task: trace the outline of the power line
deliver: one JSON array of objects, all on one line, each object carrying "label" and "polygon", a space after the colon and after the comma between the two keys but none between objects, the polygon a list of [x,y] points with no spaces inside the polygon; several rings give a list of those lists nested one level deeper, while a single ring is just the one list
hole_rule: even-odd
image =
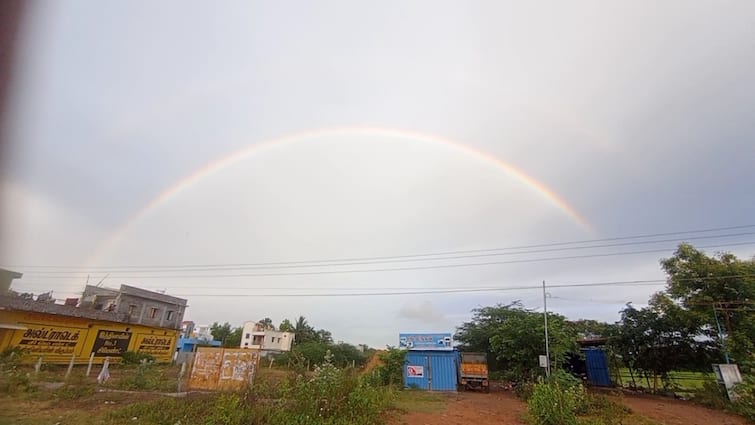
[{"label": "power line", "polygon": [[[635,245],[643,245],[670,242],[680,242],[680,239],[664,239],[660,240],[625,242],[618,243],[584,246],[553,248],[524,251],[461,255],[430,258],[400,258],[393,260],[374,260],[365,262],[359,261],[351,262],[304,264],[293,264],[276,266],[266,265],[252,265],[232,267],[224,265],[208,266],[186,266],[186,268],[154,269],[159,266],[146,266],[141,269],[113,269],[108,271],[112,273],[140,273],[144,272],[161,273],[169,273],[201,271],[224,271],[270,269],[290,269],[355,265],[366,265],[388,263],[398,263],[451,260],[459,259],[518,255],[551,252],[591,249]],[[742,232],[729,234],[701,236],[686,238],[685,241],[692,240],[714,239],[734,237],[749,235],[755,235],[755,232]],[[78,274],[82,275],[89,272],[81,270],[58,270],[54,271],[31,271],[32,276],[42,276],[50,274]]]},{"label": "power line", "polygon": [[[338,274],[363,273],[439,269],[486,266],[510,264],[528,263],[596,258],[666,252],[669,249],[654,249],[650,250],[631,251],[608,253],[526,259],[470,263],[402,267],[370,269],[330,270],[299,272],[282,272],[268,273],[238,274],[204,274],[182,275],[157,275],[114,277],[124,279],[149,279],[170,278],[174,279],[209,278],[267,277],[280,276],[304,276]],[[713,248],[721,248],[734,246],[755,245],[755,241],[750,241],[721,245],[699,246],[700,249]],[[70,279],[72,276],[33,276],[37,279]]]},{"label": "power line", "polygon": [[[202,289],[225,290],[238,290],[247,289],[261,291],[269,290],[294,291],[318,291],[322,290],[339,291],[353,291],[408,290],[425,290],[466,289],[461,286],[469,286],[475,288],[489,289],[494,290],[504,288],[500,286],[495,286],[495,282],[485,283],[481,282],[474,284],[455,284],[450,286],[416,287],[387,287],[383,286],[377,287],[346,288],[342,287],[309,287],[305,286],[287,287],[276,286],[243,288],[238,286],[230,287],[206,286],[193,286],[189,288],[184,286],[178,287],[162,286],[161,289]],[[675,278],[674,281],[701,281],[735,279],[744,278],[755,277],[755,274],[739,274],[737,275],[715,276],[706,276],[682,278]],[[637,279],[633,280],[602,282],[600,285],[607,283],[621,285],[661,283],[667,283],[670,279]],[[571,283],[556,283],[552,285],[548,285],[549,288],[554,287],[574,285]],[[732,303],[755,304],[755,301],[731,301],[722,303]],[[689,303],[691,304],[708,305],[721,303],[719,302],[708,302],[704,303]],[[32,285],[47,285],[41,282],[23,282]]]},{"label": "power line", "polygon": [[[524,290],[541,289],[541,286],[518,286],[520,287],[494,288],[475,288],[434,290],[416,291],[394,291],[359,293],[312,293],[290,294],[268,294],[246,293],[224,294],[175,294],[175,296],[196,297],[279,297],[283,298],[294,297],[349,297],[372,296],[424,295],[435,294],[473,293],[486,292],[504,292],[520,290]],[[664,284],[656,282],[652,283],[648,282],[634,281],[628,282],[606,282],[575,284],[561,285],[548,285],[548,288],[596,287],[599,286],[616,286],[630,284],[634,286],[658,286]]]},{"label": "power line", "polygon": [[[407,258],[479,253],[483,252],[516,250],[536,248],[542,248],[624,240],[643,239],[678,235],[704,233],[732,230],[754,228],[755,224],[743,225],[660,233],[605,238],[565,242],[556,242],[498,248],[447,251],[442,252],[385,256],[357,257],[334,259],[323,259],[288,261],[249,263],[226,263],[186,265],[158,265],[144,266],[132,265],[110,266],[91,266],[87,270],[136,269],[180,269],[191,267],[221,268],[226,267],[248,267],[305,264],[332,263],[359,261],[388,260]],[[81,269],[81,266],[53,265],[11,265],[10,268],[19,268],[23,269],[40,268],[65,269]]]}]

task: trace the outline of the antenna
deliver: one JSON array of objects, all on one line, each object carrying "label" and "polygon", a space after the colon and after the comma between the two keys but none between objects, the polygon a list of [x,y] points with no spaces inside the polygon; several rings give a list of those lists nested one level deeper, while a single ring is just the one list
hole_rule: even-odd
[{"label": "antenna", "polygon": [[95,286],[100,287],[103,281],[108,277],[110,273],[107,273],[97,284],[97,285]]}]

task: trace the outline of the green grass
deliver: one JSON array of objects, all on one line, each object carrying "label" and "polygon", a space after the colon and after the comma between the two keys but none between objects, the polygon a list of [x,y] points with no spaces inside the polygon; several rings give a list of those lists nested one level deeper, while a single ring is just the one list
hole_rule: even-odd
[{"label": "green grass", "polygon": [[394,403],[394,407],[398,410],[404,412],[413,412],[432,413],[446,410],[447,406],[447,397],[443,394],[434,393],[425,391],[413,390],[400,391],[396,401]]},{"label": "green grass", "polygon": [[[689,372],[676,371],[670,373],[672,383],[679,389],[692,391],[702,388],[704,383],[707,381],[716,379],[713,373]],[[628,386],[631,382],[631,376],[628,369],[622,367],[619,371],[619,375],[623,386]],[[635,375],[635,381],[639,387],[648,387],[647,381],[643,378]],[[662,388],[662,384],[659,377],[658,385]],[[650,386],[652,389],[653,382],[651,377]],[[611,378],[616,381],[615,375]],[[613,382],[618,385],[618,382]]]}]

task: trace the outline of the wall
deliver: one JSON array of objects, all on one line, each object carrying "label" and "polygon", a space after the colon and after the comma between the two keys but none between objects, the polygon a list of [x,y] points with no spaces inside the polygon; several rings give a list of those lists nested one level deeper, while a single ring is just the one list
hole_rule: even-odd
[{"label": "wall", "polygon": [[456,352],[450,351],[407,351],[406,360],[403,373],[405,386],[409,388],[414,388],[433,391],[457,391],[458,373],[458,356]]},{"label": "wall", "polygon": [[94,362],[101,363],[106,356],[117,361],[120,354],[126,351],[137,351],[153,355],[158,362],[172,362],[179,334],[179,330],[163,329],[135,324],[121,323],[36,312],[0,310],[0,323],[9,323],[16,324],[27,329],[5,329],[0,332],[0,350],[12,346],[17,346],[27,350],[27,361],[36,361],[39,356],[43,356],[45,362],[67,364],[73,355],[77,363],[87,363],[91,353],[95,353]]}]

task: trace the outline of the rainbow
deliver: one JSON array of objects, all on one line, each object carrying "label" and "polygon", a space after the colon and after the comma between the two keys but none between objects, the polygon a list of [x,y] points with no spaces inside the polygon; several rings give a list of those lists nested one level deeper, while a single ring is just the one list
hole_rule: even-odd
[{"label": "rainbow", "polygon": [[357,135],[379,136],[423,142],[450,148],[469,156],[493,165],[533,190],[567,215],[581,226],[592,233],[592,228],[588,221],[573,207],[547,186],[509,163],[495,156],[465,145],[457,141],[435,135],[400,129],[365,126],[327,128],[290,134],[256,143],[219,158],[183,178],[162,192],[131,216],[107,239],[101,244],[87,264],[92,264],[94,259],[118,243],[129,229],[163,204],[174,198],[201,180],[208,178],[222,170],[235,164],[253,155],[261,153],[274,147],[311,138],[330,136]]}]

